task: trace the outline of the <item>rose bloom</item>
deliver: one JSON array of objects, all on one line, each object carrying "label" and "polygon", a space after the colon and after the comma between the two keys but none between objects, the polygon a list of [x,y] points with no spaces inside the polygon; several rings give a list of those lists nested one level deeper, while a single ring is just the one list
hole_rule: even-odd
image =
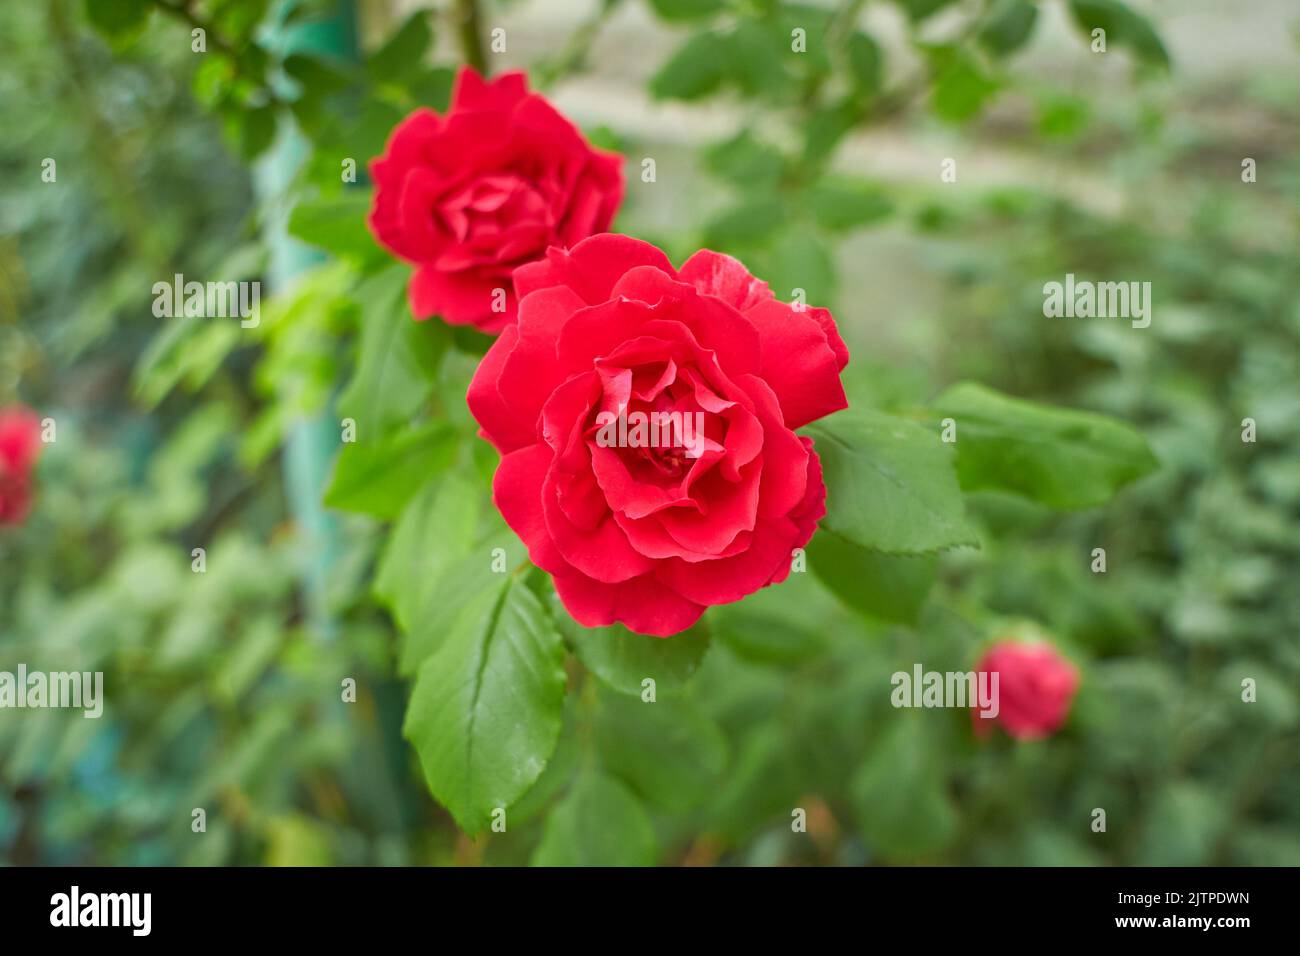
[{"label": "rose bloom", "polygon": [[416,267],[408,287],[411,310],[418,320],[438,314],[447,322],[494,333],[514,321],[517,305],[508,281],[515,267],[540,258],[550,245],[570,246],[608,228],[620,204],[624,189],[620,155],[594,148],[544,97],[529,92],[524,73],[505,73],[489,83],[467,66],[457,77],[446,117],[424,107],[416,110],[394,129],[383,155],[369,164],[376,188],[368,227],[381,244]]},{"label": "rose bloom", "polygon": [[[828,310],[781,303],[736,260],[710,251],[697,252],[677,271],[657,247],[622,235],[597,235],[518,270],[513,277],[520,299],[518,325],[506,329],[484,357],[469,388],[468,401],[484,435],[503,455],[494,479],[494,499],[505,519],[526,543],[532,562],[552,575],[559,597],[576,620],[587,627],[621,622],[636,632],[666,637],[690,627],[708,606],[732,602],[788,576],[793,550],[807,544],[824,512],[825,486],[812,442],[792,430],[847,406],[839,375],[849,357]],[[610,443],[601,426],[620,417],[698,413],[704,430],[688,444],[669,428],[670,441]]]},{"label": "rose bloom", "polygon": [[0,409],[0,525],[17,524],[24,520],[30,508],[32,496],[31,473],[41,447],[39,421],[34,413],[21,405]]},{"label": "rose bloom", "polygon": [[1024,740],[1038,739],[1051,735],[1064,723],[1079,683],[1079,671],[1049,644],[1003,641],[991,648],[976,667],[976,672],[998,673],[998,696],[999,712],[996,718],[981,718],[974,709],[971,716],[978,734],[986,735],[990,729],[988,724],[995,719],[1013,737]]}]

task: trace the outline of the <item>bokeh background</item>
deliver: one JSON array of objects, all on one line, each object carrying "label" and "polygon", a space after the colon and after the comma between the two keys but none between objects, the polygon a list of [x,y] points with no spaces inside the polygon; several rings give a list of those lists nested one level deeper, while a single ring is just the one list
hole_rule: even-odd
[{"label": "bokeh background", "polygon": [[[109,703],[100,721],[61,711],[0,711],[0,860],[16,864],[520,864],[533,858],[552,808],[590,752],[636,799],[655,830],[640,862],[667,864],[1300,864],[1300,69],[1300,11],[1287,0],[1230,5],[1212,0],[910,0],[793,4],[768,0],[455,0],[451,3],[50,0],[0,5],[0,406],[20,399],[58,422],[58,441],[43,450],[36,510],[23,527],[0,529],[0,668],[104,670]],[[390,526],[322,507],[332,453],[330,404],[352,367],[360,327],[402,306],[358,279],[382,254],[366,235],[364,167],[396,120],[418,104],[444,106],[455,66],[481,57],[492,71],[522,66],[593,139],[627,154],[628,200],[615,228],[659,242],[677,262],[702,244],[739,255],[781,295],[797,286],[834,311],[854,358],[846,373],[851,402],[904,409],[967,377],[1019,396],[1110,413],[1140,428],[1163,466],[1103,508],[1061,516],[1005,495],[976,496],[985,548],[944,555],[929,599],[857,600],[871,582],[847,582],[838,598],[808,574],[711,614],[712,646],[668,718],[592,680],[577,694],[561,749],[504,834],[469,841],[429,795],[401,727],[407,692],[395,625],[371,584]],[[889,675],[899,669],[967,670],[993,637],[1044,635],[1081,668],[1083,681],[1068,724],[1048,741],[975,740],[966,713],[891,709]],[[192,279],[261,279],[263,323],[155,318],[151,286],[179,272]],[[1044,318],[1041,286],[1065,276],[1152,282],[1154,322]],[[458,415],[476,344],[458,336],[447,348],[443,406]],[[594,814],[587,858],[622,863],[620,821]],[[362,182],[342,184],[339,156],[357,159]],[[808,30],[809,53],[789,55],[791,28]],[[807,809],[808,834],[791,833],[791,807]],[[207,548],[208,573],[191,573],[191,548]],[[1089,571],[1092,548],[1107,548],[1107,574]],[[1107,52],[1092,52],[1088,29],[1107,28]],[[357,679],[357,703],[339,699],[343,676]],[[194,26],[208,30],[206,53],[190,50]],[[207,832],[191,831],[194,807],[206,808]],[[57,182],[41,182],[44,158],[57,160]],[[1245,417],[1257,422],[1258,442],[1240,440]],[[1092,832],[1093,808],[1106,809],[1107,832]],[[1257,681],[1257,702],[1240,699],[1245,677]]]}]

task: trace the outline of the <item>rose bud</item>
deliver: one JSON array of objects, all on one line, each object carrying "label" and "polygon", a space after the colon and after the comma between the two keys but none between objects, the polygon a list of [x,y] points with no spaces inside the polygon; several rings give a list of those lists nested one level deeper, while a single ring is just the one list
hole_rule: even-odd
[{"label": "rose bud", "polygon": [[494,334],[515,320],[517,303],[509,284],[515,267],[540,258],[550,245],[570,246],[609,227],[623,196],[622,156],[595,148],[542,96],[529,92],[523,72],[508,72],[489,82],[466,66],[456,78],[450,109],[445,116],[427,108],[416,109],[394,129],[383,154],[369,166],[376,188],[368,225],[378,242],[415,267],[408,289],[410,305],[416,320],[439,314],[446,322]]},{"label": "rose bud", "polygon": [[41,448],[39,419],[31,410],[21,406],[0,409],[0,525],[21,523],[29,512],[32,498],[31,473]]},{"label": "rose bud", "polygon": [[1039,739],[1051,735],[1064,723],[1079,683],[1079,671],[1048,643],[1003,641],[993,646],[976,666],[976,673],[990,673],[990,686],[994,686],[996,717],[981,717],[976,709],[971,711],[976,733],[982,736],[988,734],[990,721],[996,720],[1013,737],[1023,740]]},{"label": "rose bud", "polygon": [[532,562],[552,575],[559,598],[579,624],[594,627],[620,622],[640,633],[666,637],[689,628],[708,606],[732,602],[788,576],[793,550],[807,544],[824,512],[825,488],[813,443],[793,430],[847,406],[839,375],[849,356],[828,310],[781,303],[735,259],[710,251],[697,252],[678,271],[653,244],[605,233],[516,270],[514,281],[520,300],[518,325],[507,328],[484,357],[469,388],[468,403],[484,434],[503,456],[494,479],[494,499],[505,519],[526,543]]}]

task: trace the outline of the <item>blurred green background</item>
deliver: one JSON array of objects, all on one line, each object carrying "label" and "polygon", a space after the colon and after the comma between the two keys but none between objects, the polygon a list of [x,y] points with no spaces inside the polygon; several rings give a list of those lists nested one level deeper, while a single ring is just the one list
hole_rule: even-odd
[{"label": "blurred green background", "polygon": [[[581,829],[586,861],[676,864],[1300,864],[1300,75],[1293,3],[923,0],[793,4],[768,0],[459,0],[444,4],[162,0],[53,0],[0,5],[0,406],[19,398],[59,423],[40,465],[38,506],[24,527],[0,530],[0,668],[104,670],[108,704],[100,721],[56,710],[0,712],[0,860],[16,864],[518,864],[534,859],[548,826]],[[331,403],[353,370],[359,330],[404,308],[393,271],[365,232],[365,167],[397,120],[416,105],[445,106],[455,66],[481,59],[492,71],[521,66],[596,141],[627,154],[628,198],[615,229],[659,242],[677,263],[701,244],[738,255],[782,297],[797,287],[833,310],[854,357],[845,377],[853,404],[908,409],[958,379],[1127,420],[1149,437],[1163,467],[1103,508],[1062,516],[1006,495],[977,496],[985,548],[943,555],[933,592],[883,603],[858,581],[837,598],[809,574],[709,614],[712,644],[669,708],[645,708],[584,670],[574,681],[561,749],[501,833],[469,841],[429,795],[401,727],[408,689],[396,625],[370,584],[391,532],[386,523],[322,508]],[[974,741],[966,713],[893,710],[888,676],[897,669],[967,670],[993,637],[1046,634],[1084,674],[1069,724],[1047,742]],[[263,281],[262,323],[155,318],[151,287],[173,276]],[[1043,317],[1042,285],[1065,276],[1152,282],[1153,323]],[[433,404],[464,424],[463,392],[482,342],[429,327],[444,366]],[[577,768],[595,761],[618,792],[566,801]],[[1092,548],[1107,549],[1107,574],[1089,571]],[[792,807],[807,810],[808,834],[791,832]],[[792,29],[807,31],[808,52],[790,55]],[[208,572],[191,573],[192,548],[206,548]],[[339,177],[346,157],[361,170],[355,187]],[[1257,702],[1242,703],[1242,678],[1258,682]],[[1258,442],[1241,442],[1242,419],[1256,420]],[[206,809],[207,832],[192,832],[192,808]],[[57,160],[57,182],[41,182],[44,158]],[[340,699],[344,677],[357,680],[356,703]],[[1106,809],[1107,832],[1092,832],[1093,808]],[[206,30],[206,52],[191,50],[193,28]]]}]

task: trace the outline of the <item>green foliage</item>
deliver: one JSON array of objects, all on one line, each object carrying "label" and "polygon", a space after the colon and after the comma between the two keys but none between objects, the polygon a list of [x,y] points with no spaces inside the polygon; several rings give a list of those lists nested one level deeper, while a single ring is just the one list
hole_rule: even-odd
[{"label": "green foliage", "polygon": [[1085,508],[1106,502],[1120,487],[1156,470],[1157,461],[1138,431],[1113,419],[1091,413],[1052,408],[1004,396],[982,386],[964,382],[950,388],[933,401],[934,412],[956,422],[956,469],[964,490],[998,489],[1015,492],[1055,508]]},{"label": "green foliage", "polygon": [[822,525],[859,547],[895,554],[924,554],[958,546],[978,544],[978,538],[965,518],[963,498],[951,465],[951,456],[936,433],[912,422],[864,409],[851,409],[806,428],[821,459],[827,488],[828,514]]},{"label": "green foliage", "polygon": [[656,840],[652,824],[637,800],[618,782],[598,773],[587,773],[551,814],[541,842],[531,862],[538,866],[646,866],[654,863],[656,851]]},{"label": "green foliage", "polygon": [[413,688],[403,732],[419,753],[430,789],[466,832],[475,834],[489,827],[493,810],[507,808],[537,780],[556,746],[562,722],[565,681],[562,639],[541,602],[518,576],[511,576],[465,605],[441,647],[422,664]]},{"label": "green foliage", "polygon": [[[423,6],[394,23],[367,9],[366,49],[355,53],[331,3],[291,4],[285,37],[266,2],[189,4],[207,31],[207,53],[189,53],[190,23],[177,3],[53,1],[2,10],[4,203],[20,241],[0,245],[0,401],[15,393],[57,417],[60,436],[41,461],[39,506],[27,526],[0,531],[0,650],[33,666],[103,667],[111,705],[101,722],[54,712],[0,725],[0,857],[22,863],[453,863],[591,865],[674,863],[1296,863],[1298,659],[1282,639],[1300,619],[1293,578],[1300,485],[1293,229],[1276,216],[1296,203],[1286,150],[1267,131],[1295,127],[1293,83],[1238,97],[1259,135],[1260,183],[1236,180],[1239,149],[1175,86],[1054,88],[1024,56],[1040,18],[1028,0],[897,0],[907,26],[901,41],[875,32],[875,5],[650,1],[671,54],[642,78],[651,96],[709,116],[717,131],[684,152],[618,116],[592,138],[661,159],[659,185],[631,183],[619,228],[688,254],[702,243],[740,256],[778,295],[832,308],[854,358],[844,374],[852,407],[808,428],[826,471],[828,515],[788,580],[709,613],[692,631],[666,640],[575,624],[490,502],[495,453],[478,438],[463,395],[487,337],[409,318],[406,277],[367,233],[366,164],[409,110],[448,103],[455,24]],[[1084,682],[1067,727],[1048,742],[974,741],[966,715],[889,707],[890,674],[904,667],[967,671],[993,637],[1044,632],[1080,667]],[[1148,330],[1040,321],[1040,278],[1072,272],[1150,277],[1161,295]],[[929,122],[960,147],[1005,148],[1064,174],[998,186],[965,178],[960,192],[888,159]],[[178,272],[207,279],[267,279],[260,325],[152,317],[148,289]],[[1170,64],[1154,25],[1117,0],[1072,0],[1078,70],[1101,70],[1087,48],[1094,27],[1143,65]],[[558,84],[582,65],[612,4],[533,76]],[[250,163],[274,164],[290,120],[302,136],[296,177],[270,191]],[[1086,205],[1067,183],[1099,172],[1123,202]],[[322,442],[336,460],[326,488],[303,481],[304,462]],[[286,260],[279,227],[295,238],[293,286],[270,288]],[[59,157],[59,184],[31,186],[44,156]],[[208,808],[207,839],[193,840],[187,812]],[[335,39],[332,53],[302,45],[299,28]],[[1113,834],[1087,830],[1096,804],[1108,808]],[[794,809],[808,811],[809,834],[791,831]],[[1258,441],[1240,441],[1244,417],[1257,421]],[[956,443],[940,440],[943,417],[956,420]],[[1089,567],[1096,547],[1107,549],[1107,573]],[[334,443],[349,418],[357,441]]]},{"label": "green foliage", "polygon": [[[586,628],[568,619],[563,628],[578,660],[608,686],[621,693],[639,696],[644,691],[643,680],[654,680],[657,693],[678,691],[688,682],[708,650],[710,638],[707,624],[701,623],[669,640],[634,633],[619,625],[602,628]],[[557,614],[567,618],[562,608],[557,608]]]}]

